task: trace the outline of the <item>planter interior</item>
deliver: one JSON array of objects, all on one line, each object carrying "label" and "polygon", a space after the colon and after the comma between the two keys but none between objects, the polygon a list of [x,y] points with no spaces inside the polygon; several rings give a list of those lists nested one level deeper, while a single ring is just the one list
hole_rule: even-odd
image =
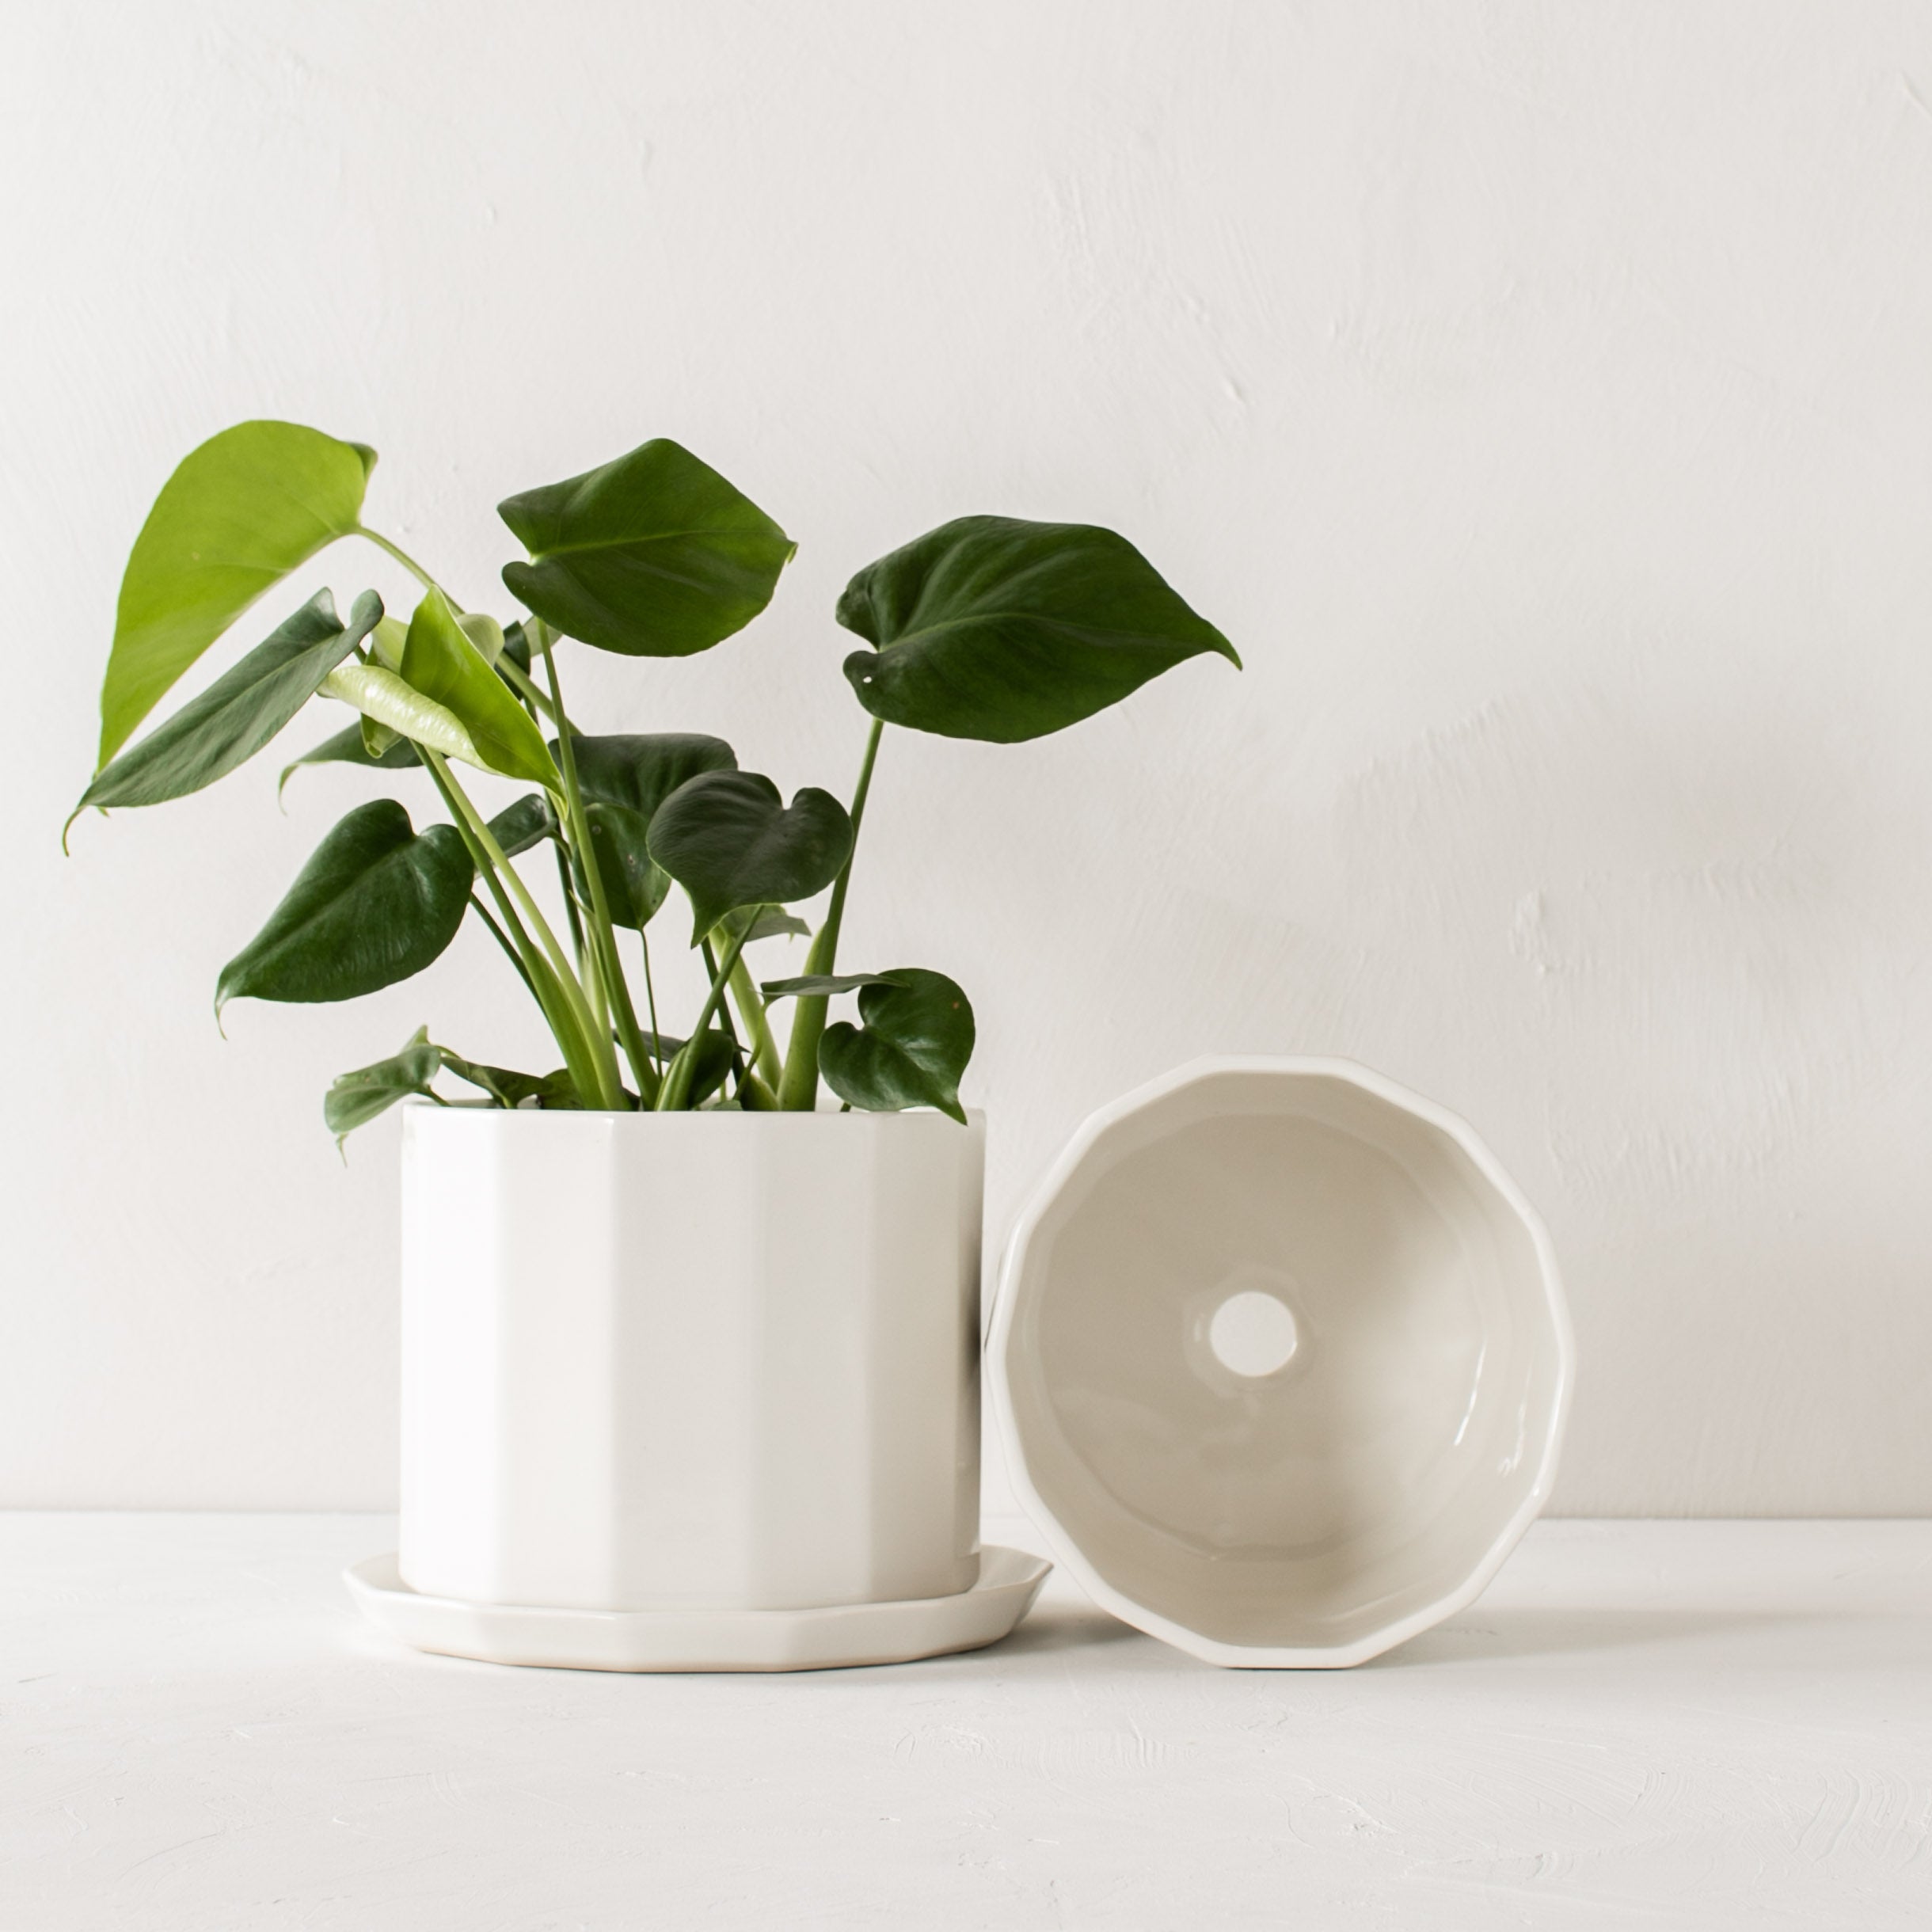
[{"label": "planter interior", "polygon": [[1552,1477],[1570,1378],[1570,1337],[1547,1238],[1514,1186],[1459,1120],[1344,1061],[1200,1062],[1097,1114],[1074,1139],[1014,1232],[991,1344],[997,1391],[1021,1486],[1057,1554],[1109,1608],[1218,1663],[1337,1664],[1362,1661],[1472,1599],[1539,1508]]}]

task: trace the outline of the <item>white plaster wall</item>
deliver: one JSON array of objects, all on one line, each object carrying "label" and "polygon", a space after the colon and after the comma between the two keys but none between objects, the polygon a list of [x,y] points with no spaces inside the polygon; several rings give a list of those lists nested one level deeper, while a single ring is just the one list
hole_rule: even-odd
[{"label": "white plaster wall", "polygon": [[[1569,1269],[1584,1364],[1561,1508],[1578,1512],[1932,1512],[1932,8],[1873,5],[1454,6],[978,0],[976,4],[173,3],[11,10],[0,77],[0,507],[16,724],[6,759],[0,1503],[363,1507],[389,1499],[394,1453],[394,1124],[363,1134],[341,1167],[318,1115],[328,1078],[394,1048],[420,1020],[477,1055],[542,1053],[485,940],[469,937],[427,978],[347,1008],[234,1007],[224,1045],[208,1014],[214,976],[364,779],[318,772],[275,812],[272,759],[191,802],[56,833],[91,764],[96,694],[125,550],[172,463],[231,420],[275,413],[379,447],[370,513],[480,603],[508,547],[493,502],[667,433],[723,467],[802,542],[776,607],[751,633],[693,665],[584,664],[578,694],[605,728],[714,728],[784,783],[848,786],[862,736],[830,609],[851,569],[945,516],[983,508],[1116,525],[1240,644],[1248,671],[1197,662],[1063,738],[1024,748],[888,740],[853,896],[848,959],[940,965],[968,985],[983,1027],[969,1096],[992,1112],[991,1228],[1090,1106],[1202,1050],[1348,1052],[1466,1112],[1546,1211]],[[404,588],[377,558],[339,553],[296,587]]]}]

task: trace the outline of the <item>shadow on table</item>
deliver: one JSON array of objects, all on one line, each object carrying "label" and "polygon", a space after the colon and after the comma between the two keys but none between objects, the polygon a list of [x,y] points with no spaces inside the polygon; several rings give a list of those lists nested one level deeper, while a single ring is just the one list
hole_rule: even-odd
[{"label": "shadow on table", "polygon": [[1110,1614],[1087,1603],[1055,1601],[1036,1605],[1016,1630],[995,1647],[1002,1656],[1018,1656],[1031,1652],[1050,1652],[1146,1640],[1139,1631]]},{"label": "shadow on table", "polygon": [[1496,1608],[1422,1633],[1363,1668],[1387,1668],[1631,1650],[1663,1644],[1757,1633],[1807,1620],[1793,1613],[1710,1611],[1633,1607],[1613,1609],[1579,1607]]}]

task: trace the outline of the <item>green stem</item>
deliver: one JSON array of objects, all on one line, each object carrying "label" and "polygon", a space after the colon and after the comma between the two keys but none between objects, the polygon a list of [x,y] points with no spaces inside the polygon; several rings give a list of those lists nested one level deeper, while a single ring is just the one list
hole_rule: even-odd
[{"label": "green stem", "polygon": [[625,1110],[625,1097],[607,1033],[598,1023],[555,934],[489,829],[487,823],[454,779],[441,753],[419,744],[419,755],[442,778],[447,796],[518,907],[526,926],[534,934],[557,983],[557,991],[583,1038],[595,1075],[590,1098],[602,1110]]},{"label": "green stem", "polygon": [[646,1106],[656,1098],[656,1068],[645,1052],[618,950],[606,889],[591,837],[577,774],[572,732],[564,702],[548,626],[534,618],[530,626],[534,645],[543,655],[558,736],[559,767],[564,781],[569,835],[590,891],[589,956],[609,1000],[616,1030]]},{"label": "green stem", "polygon": [[647,933],[641,927],[638,928],[652,1039],[654,1044],[662,1038],[656,1005]]},{"label": "green stem", "polygon": [[744,943],[744,932],[741,932],[732,940],[685,1047],[677,1054],[667,1072],[656,1104],[659,1111],[683,1110],[687,1106],[697,1055],[709,1025],[723,998],[727,979]]},{"label": "green stem", "polygon": [[[498,660],[497,667],[500,673],[523,700],[555,722],[557,716],[551,701],[506,653]],[[525,627],[527,636],[540,620],[533,619],[531,625]]]},{"label": "green stem", "polygon": [[[718,1013],[723,1030],[729,1044],[732,1059],[732,1074],[735,1082],[742,1085],[747,1070],[743,1046],[732,1019],[730,1000],[726,998],[719,1004]],[[708,975],[715,979],[719,975],[718,960],[711,941],[708,937],[701,943],[701,950]],[[738,970],[737,964],[733,964],[727,979]]]},{"label": "green stem", "polygon": [[729,991],[739,1010],[751,1043],[753,1061],[762,1079],[774,1091],[782,1078],[781,1063],[763,1001],[745,961],[741,957],[734,965],[729,976]]},{"label": "green stem", "polygon": [[523,926],[496,872],[489,852],[477,839],[458,788],[443,766],[418,744],[416,749],[439,791],[477,871],[496,902],[509,935],[513,935],[512,955],[557,1043],[580,1093],[597,1092],[599,1082],[594,1077],[591,1049],[560,986]]},{"label": "green stem", "polygon": [[382,534],[359,523],[354,527],[355,533],[360,534],[389,554],[399,563],[427,589],[440,591],[442,587],[412,557],[398,546]]},{"label": "green stem", "polygon": [[536,990],[521,956],[504,929],[492,915],[479,898],[472,891],[470,903],[492,933],[533,996],[536,998]]},{"label": "green stem", "polygon": [[[826,1022],[829,998],[823,995],[801,997],[797,999],[778,1098],[782,1110],[811,1111],[816,1106],[819,1076],[818,1048]],[[829,975],[833,972],[852,864],[883,729],[883,721],[873,720],[850,812],[853,831],[853,850],[836,878],[827,916],[810,948],[804,968],[806,975]]]}]

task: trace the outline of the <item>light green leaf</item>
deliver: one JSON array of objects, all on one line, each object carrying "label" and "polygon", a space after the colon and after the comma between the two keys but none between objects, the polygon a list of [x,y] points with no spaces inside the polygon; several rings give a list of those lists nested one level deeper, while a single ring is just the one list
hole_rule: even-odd
[{"label": "light green leaf", "polygon": [[439,823],[417,835],[401,804],[386,799],[370,801],[348,814],[327,835],[261,932],[222,970],[215,997],[216,1014],[233,998],[245,997],[291,1002],[338,1002],[370,993],[413,975],[431,964],[452,941],[467,908],[473,871],[467,849],[454,827]]},{"label": "light green leaf", "polygon": [[1092,527],[976,515],[948,523],[855,575],[838,603],[837,620],[876,647],[848,656],[842,668],[864,708],[885,721],[953,737],[1014,743],[1059,731],[1122,699],[1160,672],[1204,652],[1240,661],[1228,639],[1191,609],[1133,546],[1112,531]]},{"label": "light green leaf", "polygon": [[145,805],[188,796],[232,771],[268,744],[310,698],[331,671],[367,635],[382,614],[381,600],[371,591],[359,598],[347,629],[337,618],[330,593],[324,589],[212,685],[100,771],[76,808]]},{"label": "light green leaf", "polygon": [[660,438],[584,476],[520,493],[500,504],[500,515],[530,553],[531,561],[504,566],[504,583],[528,608],[564,633],[602,648],[633,656],[683,656],[706,649],[742,628],[764,609],[795,546],[775,523],[716,471],[675,443]]},{"label": "light green leaf", "polygon": [[163,695],[217,638],[261,596],[330,542],[356,529],[375,451],[299,425],[261,420],[219,432],[185,458],[164,486],[135,542],[120,588],[114,640],[102,692],[99,765],[105,766]]},{"label": "light green leaf", "polygon": [[900,968],[884,975],[858,992],[859,1026],[841,1021],[826,1029],[819,1046],[820,1069],[833,1092],[855,1109],[891,1112],[923,1105],[935,1107],[964,1124],[965,1116],[958,1098],[958,1082],[974,1050],[976,1023],[964,991],[947,976],[924,969]]},{"label": "light green leaf", "polygon": [[473,746],[470,761],[507,776],[537,783],[553,792],[561,792],[561,781],[537,728],[508,687],[466,635],[441,591],[428,591],[412,616],[401,675],[408,685],[454,716]]},{"label": "light green leaf", "polygon": [[[372,664],[352,663],[339,665],[321,684],[321,694],[351,705],[365,717],[406,739],[481,768],[488,769],[467,732],[453,713],[426,697],[397,674]],[[365,732],[362,738],[369,763],[378,762]]]}]

